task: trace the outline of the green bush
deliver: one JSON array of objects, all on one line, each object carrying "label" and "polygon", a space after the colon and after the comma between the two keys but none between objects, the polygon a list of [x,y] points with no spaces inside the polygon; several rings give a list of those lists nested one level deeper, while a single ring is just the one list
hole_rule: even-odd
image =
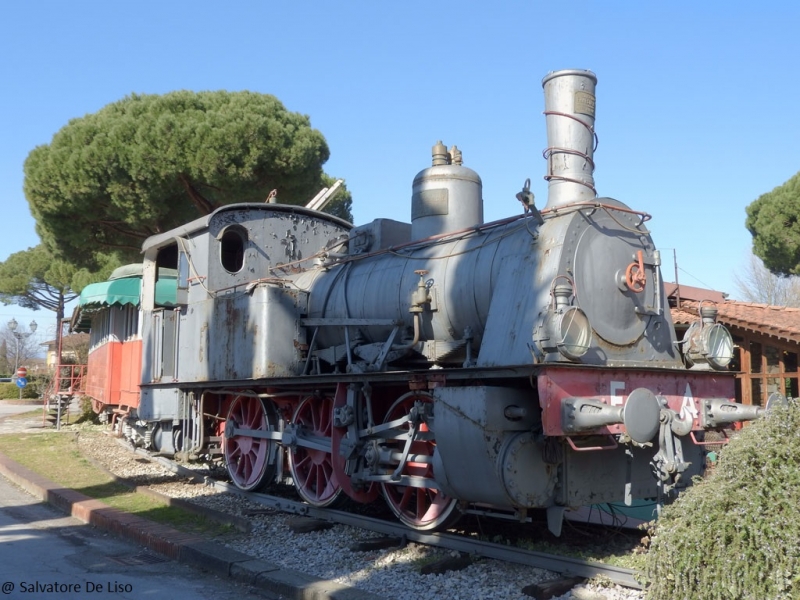
[{"label": "green bush", "polygon": [[[20,395],[20,388],[17,387],[15,383],[0,383],[0,399],[18,399]],[[35,385],[29,385],[22,389],[22,399],[35,399],[39,397],[38,387]]]},{"label": "green bush", "polygon": [[98,423],[99,421],[98,415],[93,411],[91,398],[87,396],[82,396],[79,401],[80,410],[80,414],[75,422],[76,423]]},{"label": "green bush", "polygon": [[675,502],[665,508],[655,528],[647,558],[648,600],[749,600],[779,600],[800,598],[800,520],[797,515],[800,498],[800,406],[793,400],[788,407],[774,410],[764,419],[754,422],[736,435],[720,454],[720,462],[709,476],[684,492]]}]

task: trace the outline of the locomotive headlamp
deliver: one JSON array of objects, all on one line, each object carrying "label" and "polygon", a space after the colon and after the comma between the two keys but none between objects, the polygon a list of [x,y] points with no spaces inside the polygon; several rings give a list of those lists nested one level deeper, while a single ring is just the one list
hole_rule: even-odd
[{"label": "locomotive headlamp", "polygon": [[687,361],[694,368],[701,369],[710,367],[716,370],[722,370],[727,368],[733,357],[733,342],[731,334],[723,325],[716,323],[717,309],[713,307],[701,307],[700,311],[701,321],[693,323],[687,331],[683,339],[684,351]]},{"label": "locomotive headlamp", "polygon": [[592,330],[587,316],[579,307],[571,306],[556,316],[555,328],[557,335],[556,347],[561,354],[571,360],[577,360],[585,354],[591,345],[592,335]]},{"label": "locomotive headlamp", "polygon": [[708,349],[707,357],[709,362],[714,368],[719,369],[727,368],[733,357],[733,341],[730,333],[722,324],[716,324],[708,328],[704,333],[705,343]]},{"label": "locomotive headlamp", "polygon": [[534,340],[541,351],[545,356],[557,352],[569,360],[576,361],[583,357],[591,346],[592,340],[592,328],[586,313],[580,308],[570,304],[570,299],[573,295],[572,282],[563,278],[567,282],[558,284],[554,283],[552,291],[553,303],[548,309],[541,324],[534,332]]}]

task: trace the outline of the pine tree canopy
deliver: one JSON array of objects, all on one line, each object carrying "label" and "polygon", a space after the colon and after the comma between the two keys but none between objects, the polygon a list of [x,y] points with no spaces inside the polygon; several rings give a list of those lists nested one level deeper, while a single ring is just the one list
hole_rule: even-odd
[{"label": "pine tree canopy", "polygon": [[[227,204],[243,202],[263,202],[274,188],[281,204],[304,204],[334,180],[321,169],[330,153],[323,135],[311,127],[309,117],[288,111],[274,96],[248,92],[201,92],[179,91],[161,95],[132,95],[87,116],[73,120],[55,134],[50,144],[33,149],[25,162],[25,192],[41,238],[50,252],[80,268],[97,269],[106,254],[114,254],[120,263],[139,261],[142,240],[197,218]],[[326,210],[350,221],[350,194],[343,188]]]}]

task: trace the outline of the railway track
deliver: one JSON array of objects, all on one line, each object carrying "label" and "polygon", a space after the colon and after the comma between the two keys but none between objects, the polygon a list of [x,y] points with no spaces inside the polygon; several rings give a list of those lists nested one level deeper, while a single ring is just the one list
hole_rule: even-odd
[{"label": "railway track", "polygon": [[639,590],[643,587],[637,580],[638,571],[604,563],[523,549],[449,533],[431,533],[412,530],[398,523],[338,510],[317,508],[299,501],[264,493],[244,492],[232,484],[203,475],[169,459],[152,455],[138,448],[134,452],[157,462],[169,470],[181,476],[201,480],[206,484],[224,492],[237,495],[268,508],[302,516],[312,517],[438,548],[547,570],[565,575],[588,579],[602,577],[622,587]]}]

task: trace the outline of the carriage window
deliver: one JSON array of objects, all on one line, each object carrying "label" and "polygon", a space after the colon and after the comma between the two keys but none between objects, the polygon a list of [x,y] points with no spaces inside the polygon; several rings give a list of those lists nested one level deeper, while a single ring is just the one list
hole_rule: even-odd
[{"label": "carriage window", "polygon": [[135,338],[139,336],[138,323],[138,308],[128,305],[123,307],[125,323],[124,322],[123,340],[127,341]]},{"label": "carriage window", "polygon": [[220,242],[220,260],[224,269],[230,273],[237,273],[244,267],[244,255],[245,245],[247,241],[247,232],[243,227],[237,226],[232,226],[225,229],[221,236],[218,238]]}]

